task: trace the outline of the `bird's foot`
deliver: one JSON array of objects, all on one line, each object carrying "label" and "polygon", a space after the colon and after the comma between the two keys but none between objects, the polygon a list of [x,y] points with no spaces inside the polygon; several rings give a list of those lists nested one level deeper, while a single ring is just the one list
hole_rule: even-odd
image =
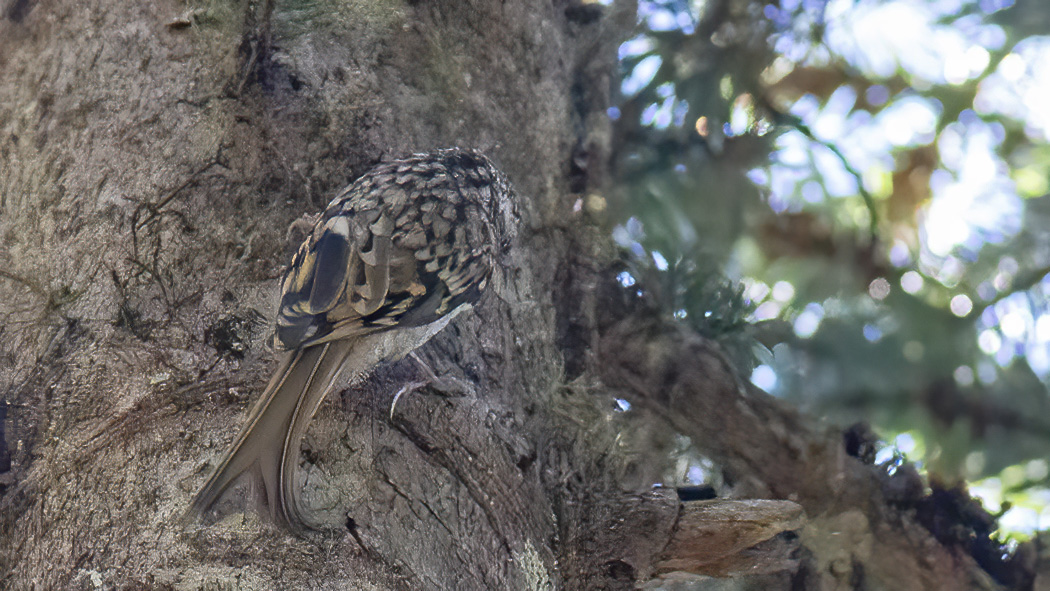
[{"label": "bird's foot", "polygon": [[464,380],[451,376],[438,377],[429,366],[413,352],[408,355],[419,364],[427,375],[425,379],[411,382],[404,385],[395,395],[390,407],[390,418],[393,419],[397,404],[401,397],[427,387],[445,396],[452,397],[476,397],[476,392],[472,384]]}]

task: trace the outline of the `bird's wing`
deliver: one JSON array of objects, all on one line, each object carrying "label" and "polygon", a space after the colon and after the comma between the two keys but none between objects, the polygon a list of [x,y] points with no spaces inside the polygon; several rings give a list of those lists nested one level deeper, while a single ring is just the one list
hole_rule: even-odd
[{"label": "bird's wing", "polygon": [[356,225],[345,215],[329,215],[320,223],[309,240],[303,243],[296,254],[282,283],[282,296],[278,315],[276,333],[278,345],[285,349],[295,349],[315,341],[329,333],[333,324],[351,325],[350,333],[367,333],[363,318],[380,307],[386,299],[390,264],[389,231],[384,235],[373,231],[372,227]]}]

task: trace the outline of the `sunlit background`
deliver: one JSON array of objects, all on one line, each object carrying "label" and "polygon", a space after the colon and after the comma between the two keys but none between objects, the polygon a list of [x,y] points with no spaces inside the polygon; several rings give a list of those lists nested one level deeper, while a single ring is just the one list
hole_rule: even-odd
[{"label": "sunlit background", "polygon": [[[620,46],[622,77],[619,100],[607,115],[614,120],[617,180],[614,237],[630,263],[619,278],[625,287],[643,289],[672,315],[722,342],[757,386],[841,427],[864,420],[886,441],[875,460],[891,471],[905,459],[947,486],[964,481],[999,520],[1001,538],[1022,539],[1050,525],[1050,196],[1050,4],[1004,0],[853,1],[789,0],[775,2],[670,0],[639,2],[637,35]],[[678,483],[703,482],[711,470],[698,458],[680,462],[671,478]]]}]

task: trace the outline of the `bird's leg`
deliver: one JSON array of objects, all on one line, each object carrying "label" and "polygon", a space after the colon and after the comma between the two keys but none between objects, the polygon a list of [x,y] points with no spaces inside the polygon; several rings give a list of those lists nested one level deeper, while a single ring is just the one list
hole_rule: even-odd
[{"label": "bird's leg", "polygon": [[390,418],[393,419],[397,403],[403,395],[417,391],[424,387],[430,387],[447,396],[477,396],[472,384],[458,378],[451,376],[438,377],[432,369],[414,351],[408,354],[423,370],[426,374],[426,379],[410,382],[403,386],[395,395],[390,408]]}]

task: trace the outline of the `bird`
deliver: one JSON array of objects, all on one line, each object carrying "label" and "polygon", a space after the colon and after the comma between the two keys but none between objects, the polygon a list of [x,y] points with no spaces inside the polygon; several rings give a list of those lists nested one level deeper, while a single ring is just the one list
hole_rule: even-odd
[{"label": "bird", "polygon": [[300,504],[296,479],[301,439],[324,398],[345,372],[352,352],[365,336],[381,333],[392,335],[402,328],[427,326],[453,314],[460,306],[476,303],[490,282],[499,257],[509,249],[517,213],[508,179],[484,154],[474,149],[446,148],[378,164],[333,198],[297,251],[283,277],[273,344],[280,357],[276,370],[234,442],[188,508],[183,520],[192,521],[205,514],[242,475],[249,472],[273,523],[295,532],[315,527]]}]

